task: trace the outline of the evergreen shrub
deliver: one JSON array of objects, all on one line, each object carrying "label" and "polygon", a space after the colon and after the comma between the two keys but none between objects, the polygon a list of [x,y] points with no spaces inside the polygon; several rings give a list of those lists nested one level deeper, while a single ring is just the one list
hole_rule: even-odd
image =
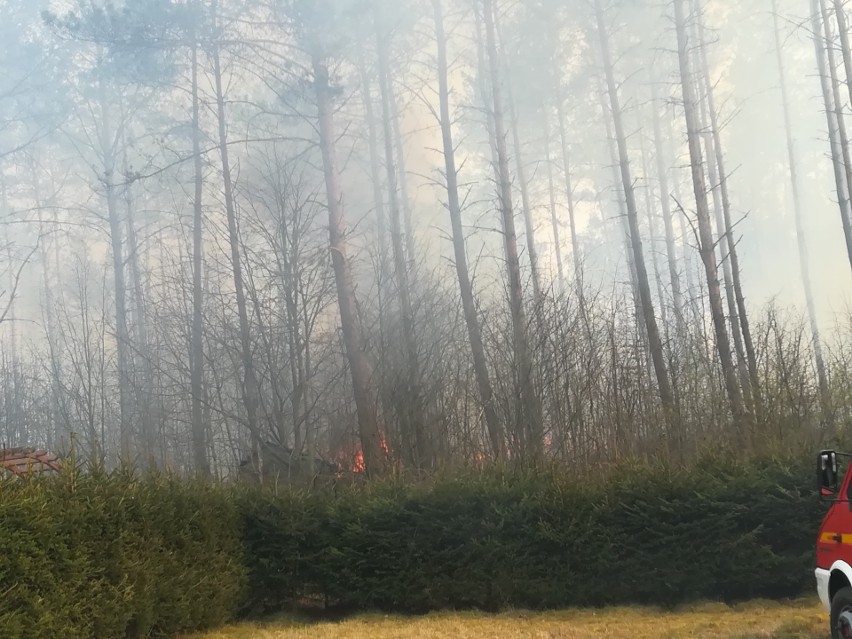
[{"label": "evergreen shrub", "polygon": [[238,511],[231,492],[219,486],[164,477],[134,478],[131,474],[69,473],[62,476],[0,481],[0,633],[3,637],[97,639],[173,636],[179,632],[216,626],[235,616],[244,599],[245,575]]},{"label": "evergreen shrub", "polygon": [[499,468],[456,472],[413,483],[396,479],[304,491],[273,486],[261,489],[156,476],[140,479],[129,473],[66,473],[57,478],[0,481],[0,625],[3,637],[101,639],[164,636],[216,626],[232,618],[312,602],[352,610],[419,612],[440,609],[548,608],[624,604],[672,605],[702,599],[732,601],[758,597],[790,598],[813,590],[813,554],[816,532],[823,513],[810,464],[769,461],[740,463],[712,460],[685,469],[629,465],[608,472],[608,476],[583,481],[564,471]]},{"label": "evergreen shrub", "polygon": [[790,598],[812,590],[815,535],[824,510],[816,495],[811,465],[774,460],[741,464],[714,460],[689,468],[624,467],[605,480],[583,482],[556,472],[493,470],[437,478],[416,486],[390,481],[329,492],[259,493],[243,501],[244,537],[250,575],[250,597],[254,605],[272,608],[310,597],[349,609],[419,612],[447,608],[540,608],[640,603],[666,606],[699,599],[731,601],[757,597]]}]

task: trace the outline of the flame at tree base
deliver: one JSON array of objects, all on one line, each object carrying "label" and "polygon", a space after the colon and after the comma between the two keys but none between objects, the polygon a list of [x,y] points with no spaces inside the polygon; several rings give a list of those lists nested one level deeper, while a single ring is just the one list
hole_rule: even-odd
[{"label": "flame at tree base", "polygon": [[[341,476],[346,472],[356,474],[362,474],[366,472],[366,466],[364,458],[363,448],[360,443],[356,443],[354,447],[354,452],[350,453],[344,450],[337,455],[338,464],[344,471],[337,476]],[[380,446],[384,454],[386,459],[390,459],[390,450],[386,439],[383,434],[380,438]]]}]

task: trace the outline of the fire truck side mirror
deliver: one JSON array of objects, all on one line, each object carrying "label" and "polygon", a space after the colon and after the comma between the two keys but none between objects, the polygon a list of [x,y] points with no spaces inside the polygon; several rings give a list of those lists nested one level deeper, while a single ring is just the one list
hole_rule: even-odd
[{"label": "fire truck side mirror", "polygon": [[837,456],[834,451],[821,451],[818,457],[817,476],[821,496],[829,497],[835,495],[838,489],[838,479]]}]

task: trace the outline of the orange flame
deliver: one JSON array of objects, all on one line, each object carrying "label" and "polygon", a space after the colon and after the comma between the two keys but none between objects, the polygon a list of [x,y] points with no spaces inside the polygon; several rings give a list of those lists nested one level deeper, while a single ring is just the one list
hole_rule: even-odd
[{"label": "orange flame", "polygon": [[353,464],[351,470],[354,473],[361,473],[365,472],[366,467],[364,461],[363,450],[359,447],[354,457]]},{"label": "orange flame", "polygon": [[[355,452],[351,453],[344,449],[339,452],[337,456],[339,466],[349,472],[354,473],[364,473],[366,470],[363,449],[360,443],[355,443],[353,448]],[[389,446],[384,435],[380,435],[380,446],[386,457],[389,458],[390,454]]]}]

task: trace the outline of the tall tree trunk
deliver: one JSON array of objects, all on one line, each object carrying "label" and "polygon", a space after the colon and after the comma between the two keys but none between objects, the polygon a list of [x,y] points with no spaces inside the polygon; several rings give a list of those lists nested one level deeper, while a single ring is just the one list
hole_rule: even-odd
[{"label": "tall tree trunk", "polygon": [[743,393],[746,408],[752,409],[752,397],[750,380],[743,342],[741,325],[734,287],[730,256],[730,245],[726,229],[719,190],[719,177],[717,164],[714,159],[715,155],[713,136],[706,127],[706,122],[703,116],[701,127],[704,132],[704,142],[707,155],[708,177],[710,181],[714,216],[716,225],[723,276],[725,295],[728,308],[728,318],[731,329],[731,334],[737,361],[737,369]]},{"label": "tall tree trunk", "polygon": [[365,111],[368,131],[368,145],[370,160],[370,169],[376,218],[379,249],[380,270],[382,278],[388,261],[387,233],[387,223],[380,168],[380,157],[378,147],[378,134],[370,78],[363,55],[359,50],[359,61],[358,68],[361,84],[362,99]]},{"label": "tall tree trunk", "polygon": [[388,371],[386,346],[387,320],[388,280],[390,276],[387,219],[383,191],[383,182],[381,177],[377,119],[375,113],[372,85],[368,67],[364,58],[363,47],[358,48],[358,69],[360,78],[362,98],[367,125],[370,173],[373,199],[376,213],[376,231],[379,254],[376,269],[376,301],[378,310],[379,350],[378,357],[380,371]]},{"label": "tall tree trunk", "polygon": [[815,305],[810,269],[808,245],[804,225],[804,214],[801,200],[797,158],[789,102],[786,74],[783,59],[777,8],[777,0],[772,0],[772,7],[776,57],[779,75],[788,155],[788,165],[790,177],[801,277],[809,320],[812,333],[814,354],[817,371],[818,383],[822,404],[823,420],[828,419],[830,410],[830,398],[827,375]]},{"label": "tall tree trunk", "polygon": [[547,169],[549,204],[549,208],[554,244],[554,253],[557,265],[557,272],[560,290],[564,290],[565,282],[564,265],[561,242],[560,224],[557,206],[557,200],[554,175],[553,158],[551,152],[551,131],[547,105],[542,105],[543,116],[543,125],[546,169]]},{"label": "tall tree trunk", "polygon": [[734,237],[728,183],[721,137],[721,128],[719,122],[707,53],[705,30],[701,0],[695,0],[700,45],[698,50],[700,54],[714,149],[715,163],[718,170],[719,188],[721,195],[724,224],[725,242],[730,262],[732,280],[738,316],[748,367],[749,384],[745,393],[753,398],[755,409],[759,415],[762,411],[756,352],[746,306],[736,239]]},{"label": "tall tree trunk", "polygon": [[136,344],[134,350],[134,359],[141,359],[142,379],[135,393],[137,409],[141,422],[141,437],[144,447],[144,455],[140,456],[145,465],[156,466],[156,456],[154,379],[147,323],[147,313],[142,275],[139,258],[140,245],[137,236],[132,189],[134,179],[130,174],[128,166],[126,137],[122,135],[125,210],[126,214],[125,221],[127,229],[127,258],[130,268],[134,325],[136,336]]},{"label": "tall tree trunk", "polygon": [[[64,374],[59,342],[60,328],[57,322],[57,306],[51,274],[55,274],[58,281],[56,288],[61,293],[60,261],[56,259],[51,263],[51,253],[46,241],[41,241],[38,246],[42,272],[42,281],[44,296],[45,335],[47,342],[51,384],[50,417],[53,422],[51,430],[52,447],[64,442],[66,436],[70,436],[72,430],[66,405],[65,394],[62,387]],[[45,203],[42,199],[42,194],[36,160],[32,158],[30,170],[33,177],[34,201],[40,220],[45,211]],[[55,203],[52,195],[49,204],[53,211],[53,221],[54,231],[58,230]],[[48,228],[41,220],[38,225],[40,237],[48,238]],[[7,214],[5,190],[4,184],[3,213]],[[98,455],[92,454],[91,461],[95,460]],[[4,181],[0,176],[0,184]]]},{"label": "tall tree trunk", "polygon": [[192,94],[192,137],[194,168],[193,226],[192,261],[193,269],[192,302],[191,354],[190,379],[192,396],[191,413],[191,430],[194,471],[203,476],[209,476],[211,471],[207,450],[207,435],[203,415],[203,390],[204,368],[203,335],[203,294],[202,279],[203,257],[203,169],[201,151],[200,105],[198,86],[198,47],[195,43],[192,48],[191,74]]},{"label": "tall tree trunk", "polygon": [[[644,319],[636,269],[635,258],[631,243],[631,235],[626,204],[626,198],[619,193],[622,187],[622,178],[620,170],[620,161],[613,131],[611,110],[608,104],[608,90],[603,84],[597,93],[599,97],[601,116],[604,122],[610,165],[612,184],[618,209],[618,220],[621,227],[624,252],[627,262],[631,296],[634,308],[634,319],[638,337],[637,362],[640,358],[639,351],[648,352],[647,328]],[[649,364],[649,376],[654,374],[651,370],[652,364]]]},{"label": "tall tree trunk", "polygon": [[383,450],[383,442],[371,383],[372,373],[371,366],[363,344],[352,272],[347,253],[345,210],[335,148],[336,137],[334,123],[332,98],[333,94],[327,64],[317,48],[312,53],[312,64],[314,75],[314,86],[317,102],[320,143],[324,169],[329,217],[329,237],[343,337],[349,363],[365,469],[369,475],[382,475],[386,470],[388,461]]},{"label": "tall tree trunk", "polygon": [[116,160],[115,156],[116,136],[112,126],[102,80],[99,80],[99,92],[101,117],[100,144],[104,172],[102,178],[106,198],[112,255],[113,278],[115,301],[116,344],[119,390],[120,449],[122,458],[126,462],[131,461],[132,447],[131,393],[130,388],[130,349],[129,329],[127,321],[126,284],[123,233],[123,228],[116,190],[115,177]]},{"label": "tall tree trunk", "polygon": [[574,190],[573,185],[567,127],[567,118],[561,86],[561,79],[557,78],[556,101],[563,167],[565,187],[568,209],[569,225],[571,233],[572,256],[573,260],[575,285],[580,293],[583,289],[583,279],[581,262],[582,258],[576,228]]},{"label": "tall tree trunk", "polygon": [[509,281],[509,290],[515,357],[522,410],[521,425],[524,431],[524,452],[533,457],[541,456],[543,442],[543,429],[541,404],[533,381],[533,360],[527,332],[522,283],[515,228],[505,124],[494,15],[493,0],[484,0],[484,19],[491,85],[494,128],[498,164],[500,205],[503,224],[504,245]]},{"label": "tall tree trunk", "polygon": [[666,306],[666,298],[659,258],[659,252],[655,246],[658,238],[656,220],[655,222],[656,213],[654,203],[654,195],[647,146],[644,133],[640,133],[640,149],[641,153],[643,178],[645,182],[645,206],[648,218],[648,229],[651,260],[660,308],[660,318],[664,327],[663,332],[668,334],[668,314]]},{"label": "tall tree trunk", "polygon": [[489,373],[468,265],[458,185],[458,180],[449,104],[447,46],[441,0],[432,0],[434,12],[438,58],[438,75],[441,127],[447,185],[448,205],[452,230],[452,236],[456,271],[472,355],[475,376],[479,392],[485,424],[494,457],[499,459],[506,455],[504,430],[495,409],[494,395]]},{"label": "tall tree trunk", "polygon": [[703,133],[702,138],[707,156],[708,177],[712,196],[712,203],[719,249],[719,258],[722,268],[725,298],[727,303],[729,321],[736,360],[737,371],[743,393],[746,410],[753,410],[750,380],[743,342],[739,312],[736,301],[730,257],[730,249],[723,212],[718,165],[715,159],[715,141],[712,134],[712,128],[708,121],[706,95],[699,98],[699,125]]},{"label": "tall tree trunk", "polygon": [[416,467],[430,464],[422,421],[419,357],[414,327],[414,317],[410,295],[411,288],[403,236],[403,218],[399,198],[393,143],[394,137],[392,125],[393,116],[390,92],[389,44],[385,25],[374,3],[374,16],[377,40],[378,68],[385,146],[385,161],[390,202],[391,241],[397,290],[400,302],[403,338],[406,354],[406,377],[402,411],[402,439],[406,461]]},{"label": "tall tree trunk", "polygon": [[[841,46],[841,51],[846,77],[846,83],[850,101],[852,105],[852,50],[850,50],[849,28],[843,0],[833,0],[833,4],[835,12]],[[824,8],[824,15],[827,10]]]},{"label": "tall tree trunk", "polygon": [[474,2],[477,57],[477,82],[485,117],[485,124],[488,136],[491,165],[495,184],[499,184],[499,171],[493,109],[489,105],[492,101],[487,56],[485,48],[485,37],[482,31],[483,19],[479,2]]},{"label": "tall tree trunk", "polygon": [[740,429],[745,426],[745,414],[741,389],[738,382],[732,356],[730,341],[727,331],[720,287],[713,234],[709,208],[700,137],[701,133],[698,124],[696,99],[689,59],[689,46],[684,7],[685,0],[674,0],[679,64],[694,192],[699,235],[699,252],[704,265],[717,348],[721,362],[724,380],[734,421]]},{"label": "tall tree trunk", "polygon": [[639,297],[660,397],[668,418],[673,420],[675,408],[674,398],[666,368],[662,341],[656,319],[644,256],[640,232],[634,187],[629,162],[626,138],[623,125],[621,108],[616,86],[608,36],[602,6],[600,0],[595,0],[596,18],[610,108],[617,143],[621,177],[625,198],[632,256],[636,272]]},{"label": "tall tree trunk", "polygon": [[255,371],[243,272],[241,261],[239,233],[237,222],[231,175],[227,137],[227,125],[218,42],[213,43],[213,64],[215,91],[217,106],[219,144],[221,159],[231,264],[233,275],[239,322],[239,330],[241,354],[244,376],[243,398],[246,411],[248,429],[256,445],[261,442],[261,435],[258,423],[257,413],[259,404],[259,389]]},{"label": "tall tree trunk", "polygon": [[651,81],[652,97],[653,126],[657,174],[660,191],[660,199],[663,218],[667,261],[678,335],[685,336],[685,327],[684,302],[677,262],[677,255],[675,247],[675,239],[670,198],[668,174],[668,169],[663,151],[659,106],[656,83]]},{"label": "tall tree trunk", "polygon": [[850,188],[852,188],[852,166],[850,162],[848,142],[836,69],[827,12],[823,0],[811,0],[811,20],[816,54],[828,124],[829,136],[835,173],[842,224],[850,267],[852,267],[852,202],[850,202]]},{"label": "tall tree trunk", "polygon": [[540,310],[542,292],[538,253],[535,240],[535,233],[529,189],[523,158],[517,111],[510,89],[508,95],[510,110],[510,125],[512,132],[513,144],[517,177],[521,194],[526,243],[530,262],[533,293],[536,309]]},{"label": "tall tree trunk", "polygon": [[408,190],[408,176],[406,165],[404,142],[401,125],[401,117],[398,105],[398,99],[392,76],[389,71],[388,76],[388,93],[390,101],[390,110],[397,164],[399,168],[399,182],[405,246],[410,269],[416,254],[416,248],[414,230],[414,223],[412,217],[412,205]]},{"label": "tall tree trunk", "polygon": [[523,157],[519,117],[509,73],[509,65],[503,48],[499,22],[496,15],[494,15],[496,37],[499,57],[504,76],[505,95],[509,113],[509,125],[511,130],[517,180],[520,191],[527,249],[530,262],[534,301],[537,315],[540,314],[542,295],[541,281],[538,254],[535,239],[535,232],[529,188]]}]

